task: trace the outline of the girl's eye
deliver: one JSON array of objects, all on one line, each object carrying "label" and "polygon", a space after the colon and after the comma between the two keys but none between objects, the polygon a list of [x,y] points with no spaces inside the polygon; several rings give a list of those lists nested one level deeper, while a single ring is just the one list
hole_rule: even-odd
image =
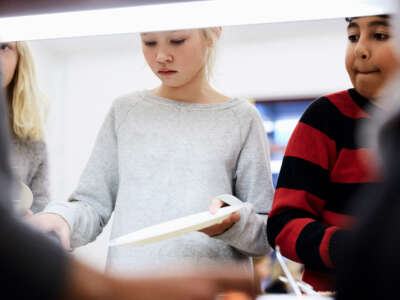
[{"label": "girl's eye", "polygon": [[0,50],[5,51],[10,49],[9,45],[7,44],[1,44],[0,46]]},{"label": "girl's eye", "polygon": [[389,39],[389,35],[388,34],[380,33],[375,33],[374,36],[376,40],[381,41],[385,41],[385,40]]},{"label": "girl's eye", "polygon": [[149,47],[155,46],[156,44],[156,42],[155,41],[152,41],[148,42],[144,42],[145,45]]},{"label": "girl's eye", "polygon": [[171,42],[172,44],[179,45],[184,43],[186,39],[180,39],[178,40],[171,40]]},{"label": "girl's eye", "polygon": [[354,34],[352,35],[348,35],[348,40],[352,43],[357,42],[359,38],[359,36]]}]

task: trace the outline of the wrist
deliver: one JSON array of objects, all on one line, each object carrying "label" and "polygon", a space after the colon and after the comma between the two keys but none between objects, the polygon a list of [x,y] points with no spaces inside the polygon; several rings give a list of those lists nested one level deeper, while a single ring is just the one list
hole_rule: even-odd
[{"label": "wrist", "polygon": [[58,231],[63,231],[61,230],[67,229],[70,234],[71,231],[71,227],[69,223],[67,221],[62,215],[55,213],[46,213],[56,225]]}]

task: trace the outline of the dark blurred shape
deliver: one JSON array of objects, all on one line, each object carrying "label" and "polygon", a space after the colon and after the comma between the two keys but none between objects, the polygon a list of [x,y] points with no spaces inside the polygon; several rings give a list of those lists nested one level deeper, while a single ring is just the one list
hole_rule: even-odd
[{"label": "dark blurred shape", "polygon": [[384,183],[377,189],[364,191],[360,196],[357,203],[361,213],[361,220],[357,227],[349,234],[340,263],[337,270],[337,300],[352,299],[396,299],[399,294],[400,278],[399,274],[400,266],[400,181],[400,111],[394,117],[387,121],[381,129],[379,135],[379,142],[383,167]]},{"label": "dark blurred shape", "polygon": [[0,248],[0,299],[41,299],[43,300],[59,298],[67,271],[67,257],[60,247],[54,246],[54,242],[20,222],[16,218],[13,214],[11,200],[13,196],[15,182],[11,170],[9,162],[9,136],[5,101],[2,89],[0,89],[0,197],[0,239],[2,242]]},{"label": "dark blurred shape", "polygon": [[265,290],[264,292],[267,294],[285,294],[289,293],[289,292],[286,285],[282,281],[276,280],[270,284]]}]

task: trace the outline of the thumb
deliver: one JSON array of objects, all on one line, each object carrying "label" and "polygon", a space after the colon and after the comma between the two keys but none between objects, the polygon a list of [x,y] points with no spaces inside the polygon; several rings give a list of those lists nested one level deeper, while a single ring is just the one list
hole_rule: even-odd
[{"label": "thumb", "polygon": [[220,208],[224,205],[224,202],[221,200],[217,198],[214,198],[211,203],[209,210],[211,214],[215,214],[218,210]]},{"label": "thumb", "polygon": [[56,235],[57,234],[64,249],[68,251],[72,251],[72,249],[70,245],[70,233],[68,229],[64,228],[63,228],[60,230],[56,231]]}]

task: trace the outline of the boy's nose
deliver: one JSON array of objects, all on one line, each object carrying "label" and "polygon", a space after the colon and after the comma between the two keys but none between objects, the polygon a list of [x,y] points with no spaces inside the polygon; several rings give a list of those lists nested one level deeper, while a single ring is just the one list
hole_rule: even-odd
[{"label": "boy's nose", "polygon": [[356,56],[364,60],[368,59],[370,56],[370,52],[368,48],[364,43],[360,41],[357,45],[355,51]]}]

